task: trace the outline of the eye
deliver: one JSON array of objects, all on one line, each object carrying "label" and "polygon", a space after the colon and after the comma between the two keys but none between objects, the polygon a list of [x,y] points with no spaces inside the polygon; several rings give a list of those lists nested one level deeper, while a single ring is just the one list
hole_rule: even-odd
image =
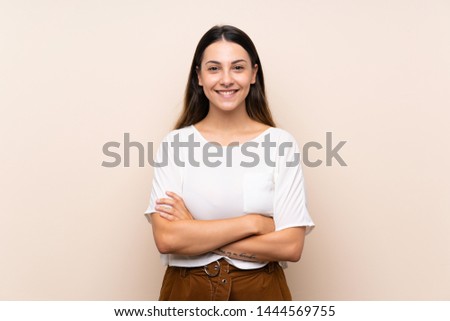
[{"label": "eye", "polygon": [[240,65],[236,65],[235,67],[234,65],[234,69],[238,71],[244,70],[245,69],[244,66]]},{"label": "eye", "polygon": [[210,71],[214,71],[212,72],[217,71],[220,69],[216,66],[211,66],[206,70]]}]

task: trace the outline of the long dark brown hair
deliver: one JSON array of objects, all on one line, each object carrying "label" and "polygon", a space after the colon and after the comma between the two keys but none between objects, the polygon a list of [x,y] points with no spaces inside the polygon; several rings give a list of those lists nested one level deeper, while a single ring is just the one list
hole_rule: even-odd
[{"label": "long dark brown hair", "polygon": [[227,25],[221,26],[214,26],[203,35],[198,44],[194,55],[185,92],[183,111],[175,125],[175,129],[179,129],[196,123],[205,118],[209,110],[209,101],[198,82],[197,69],[200,70],[202,60],[205,49],[211,44],[220,40],[224,40],[238,44],[244,48],[249,55],[253,67],[256,63],[258,67],[256,78],[256,82],[250,86],[249,93],[245,100],[247,113],[251,119],[270,126],[275,127],[266,97],[263,72],[262,66],[255,46],[249,36],[241,30],[233,26]]}]

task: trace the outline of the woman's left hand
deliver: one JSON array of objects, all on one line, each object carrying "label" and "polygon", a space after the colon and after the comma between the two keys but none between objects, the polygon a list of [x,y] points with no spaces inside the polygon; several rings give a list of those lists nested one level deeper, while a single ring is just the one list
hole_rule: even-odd
[{"label": "woman's left hand", "polygon": [[158,212],[160,216],[170,221],[187,220],[192,220],[194,219],[192,215],[186,207],[182,198],[175,193],[167,191],[166,194],[171,198],[161,198],[156,200],[157,207],[155,207]]}]

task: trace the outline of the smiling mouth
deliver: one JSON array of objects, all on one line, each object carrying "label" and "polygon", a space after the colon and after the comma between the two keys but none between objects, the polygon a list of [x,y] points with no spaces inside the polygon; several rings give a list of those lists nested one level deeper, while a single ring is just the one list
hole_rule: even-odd
[{"label": "smiling mouth", "polygon": [[234,95],[238,90],[238,89],[234,90],[216,90],[216,94],[217,93],[222,96],[225,97],[230,97]]}]

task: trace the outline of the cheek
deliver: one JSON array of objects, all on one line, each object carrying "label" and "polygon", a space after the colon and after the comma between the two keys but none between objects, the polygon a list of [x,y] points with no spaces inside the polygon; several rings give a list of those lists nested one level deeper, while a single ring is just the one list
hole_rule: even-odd
[{"label": "cheek", "polygon": [[251,74],[244,74],[246,75],[242,75],[236,80],[242,85],[240,86],[246,87],[251,86],[249,85],[253,82],[253,78]]},{"label": "cheek", "polygon": [[213,75],[209,75],[205,77],[203,77],[201,78],[203,86],[205,89],[209,89],[215,85],[216,85],[219,80],[217,76]]}]

